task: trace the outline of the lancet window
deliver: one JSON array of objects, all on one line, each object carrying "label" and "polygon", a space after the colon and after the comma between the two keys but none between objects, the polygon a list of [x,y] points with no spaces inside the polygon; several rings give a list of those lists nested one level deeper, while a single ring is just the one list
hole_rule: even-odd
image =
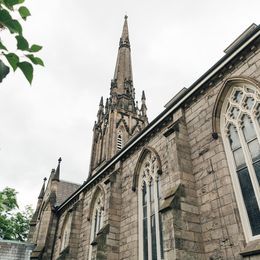
[{"label": "lancet window", "polygon": [[67,217],[66,215],[65,221],[62,228],[61,240],[61,244],[60,251],[62,251],[69,245],[69,241],[71,230],[71,224],[72,218],[71,213],[68,213]]},{"label": "lancet window", "polygon": [[[102,190],[98,190],[95,196],[93,205],[92,209],[91,224],[91,228],[90,243],[92,244],[100,230],[102,229],[104,222],[104,197],[102,192],[100,191]],[[89,259],[91,259],[92,253],[92,245],[90,245],[89,255]]]},{"label": "lancet window", "polygon": [[162,242],[161,221],[161,217],[159,213],[159,185],[158,162],[156,156],[152,152],[148,152],[146,155],[141,167],[140,175],[139,180],[139,241],[139,258],[145,260],[158,260],[162,259]]},{"label": "lancet window", "polygon": [[247,240],[250,240],[260,238],[260,175],[260,91],[252,85],[239,83],[241,84],[235,84],[231,87],[223,104],[221,112],[221,129],[230,169],[234,188],[243,226]]}]

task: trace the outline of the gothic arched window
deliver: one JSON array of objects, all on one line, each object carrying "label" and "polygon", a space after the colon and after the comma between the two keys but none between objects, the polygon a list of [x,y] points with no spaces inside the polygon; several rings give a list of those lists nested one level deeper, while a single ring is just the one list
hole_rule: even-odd
[{"label": "gothic arched window", "polygon": [[145,156],[140,169],[139,178],[139,244],[139,259],[148,260],[158,260],[162,259],[162,254],[163,250],[162,245],[161,218],[159,211],[159,185],[158,162],[156,156],[151,152],[147,152]]},{"label": "gothic arched window", "polygon": [[92,207],[91,224],[90,245],[89,255],[89,259],[91,259],[92,253],[92,244],[96,237],[98,233],[101,229],[103,227],[104,221],[104,197],[102,192],[99,187],[94,196],[94,200],[92,204]]},{"label": "gothic arched window", "polygon": [[65,217],[64,223],[62,229],[61,237],[61,241],[60,252],[64,250],[69,245],[69,241],[71,230],[71,225],[72,217],[71,213],[67,213],[69,214]]},{"label": "gothic arched window", "polygon": [[242,222],[242,223],[247,241],[258,238],[260,238],[260,159],[260,94],[259,89],[248,83],[238,83],[230,86],[227,96],[224,102],[221,110],[220,125],[230,170],[233,184]]}]

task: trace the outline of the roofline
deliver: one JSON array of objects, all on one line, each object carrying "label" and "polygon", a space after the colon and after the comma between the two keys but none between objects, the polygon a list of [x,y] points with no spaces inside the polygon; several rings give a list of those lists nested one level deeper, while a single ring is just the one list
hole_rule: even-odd
[{"label": "roofline", "polygon": [[233,51],[225,55],[206,72],[188,88],[186,92],[182,95],[174,102],[165,109],[147,126],[137,135],[131,139],[121,151],[109,160],[109,162],[102,167],[99,172],[95,174],[92,178],[89,179],[76,191],[65,201],[58,207],[58,211],[65,207],[68,202],[82,192],[86,187],[92,183],[108,169],[113,165],[129,150],[140,140],[145,136],[162,121],[168,116],[175,110],[196,91],[208,80],[218,71],[223,67],[231,60],[251,42],[255,39],[260,35],[260,26],[258,25],[255,29],[238,43],[236,47]]}]

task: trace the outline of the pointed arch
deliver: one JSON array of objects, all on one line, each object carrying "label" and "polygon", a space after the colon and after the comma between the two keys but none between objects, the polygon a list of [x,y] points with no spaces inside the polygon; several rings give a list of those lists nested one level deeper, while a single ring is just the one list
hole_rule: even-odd
[{"label": "pointed arch", "polygon": [[119,128],[124,127],[127,133],[129,134],[129,128],[127,123],[124,117],[121,115],[121,117],[116,124],[116,128]]},{"label": "pointed arch", "polygon": [[148,153],[152,153],[156,158],[157,162],[157,172],[160,176],[162,173],[162,169],[161,164],[162,166],[160,158],[158,154],[154,148],[147,146],[143,148],[137,161],[137,163],[135,167],[132,183],[132,190],[135,191],[138,186],[138,182],[139,176],[143,161]]},{"label": "pointed arch", "polygon": [[161,165],[161,161],[159,156],[157,152],[153,148],[149,147],[145,147],[141,152],[135,168],[133,179],[133,184],[132,189],[135,190],[137,189],[138,205],[138,219],[139,253],[139,259],[147,260],[150,259],[155,259],[159,260],[163,259],[163,246],[162,227],[162,223],[161,214],[159,210],[160,200],[160,175],[162,172]]},{"label": "pointed arch", "polygon": [[88,219],[90,222],[90,235],[89,233],[90,239],[89,249],[88,256],[88,260],[92,258],[93,247],[96,245],[93,242],[97,236],[99,231],[101,230],[104,224],[104,213],[105,193],[103,187],[100,185],[98,185],[93,194],[90,205],[89,211],[89,215]]},{"label": "pointed arch", "polygon": [[235,85],[243,84],[247,84],[252,85],[258,88],[260,88],[260,83],[254,79],[247,77],[233,77],[226,80],[220,90],[217,96],[214,106],[212,116],[212,133],[216,135],[217,137],[219,133],[220,135],[220,120],[221,110],[226,97],[231,87]]},{"label": "pointed arch", "polygon": [[121,121],[117,127],[116,134],[116,152],[121,150],[124,146],[128,139],[128,134],[129,136],[128,130],[128,126],[127,128],[126,124],[124,119],[123,121]]},{"label": "pointed arch", "polygon": [[102,194],[102,197],[105,198],[105,192],[103,187],[99,184],[98,184],[94,192],[93,193],[89,207],[89,213],[87,218],[90,222],[91,218],[92,214],[93,216],[94,207],[97,199],[100,194]]},{"label": "pointed arch", "polygon": [[71,231],[72,215],[71,211],[67,211],[62,224],[60,236],[61,241],[60,244],[60,252],[61,252],[69,246],[69,242]]},{"label": "pointed arch", "polygon": [[256,240],[260,238],[260,191],[259,187],[260,183],[260,86],[257,81],[247,78],[231,78],[225,82],[217,98],[213,113],[214,117],[215,115],[213,129],[221,134],[222,139],[231,178],[243,229],[246,241]]}]

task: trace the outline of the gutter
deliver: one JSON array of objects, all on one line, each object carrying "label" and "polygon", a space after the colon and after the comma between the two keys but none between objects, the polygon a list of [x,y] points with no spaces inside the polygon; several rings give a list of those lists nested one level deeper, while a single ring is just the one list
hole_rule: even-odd
[{"label": "gutter", "polygon": [[65,201],[58,207],[58,211],[67,205],[68,202],[82,192],[86,187],[92,183],[108,169],[114,164],[130,149],[145,136],[150,132],[162,121],[169,115],[174,111],[186,100],[196,91],[208,80],[218,71],[227,64],[231,60],[251,42],[255,39],[260,35],[260,26],[257,26],[248,36],[241,40],[241,42],[237,44],[236,48],[232,53],[228,53],[225,55],[215,64],[197,80],[191,85],[183,95],[164,110],[146,127],[145,127],[141,133],[136,136],[132,138],[120,152],[110,159],[110,162],[100,169],[100,172],[95,174],[92,178],[89,179],[76,191]]}]

